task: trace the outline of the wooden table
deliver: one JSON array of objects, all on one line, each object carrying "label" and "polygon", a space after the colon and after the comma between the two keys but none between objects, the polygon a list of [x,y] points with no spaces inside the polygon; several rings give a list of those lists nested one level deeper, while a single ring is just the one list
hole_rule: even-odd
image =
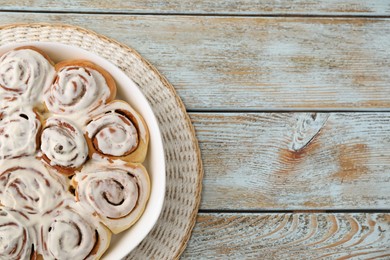
[{"label": "wooden table", "polygon": [[23,22],[69,23],[91,29],[133,47],[160,70],[175,87],[186,106],[196,129],[201,148],[205,171],[201,208],[193,234],[182,259],[226,258],[231,259],[254,258],[261,259],[315,259],[319,258],[390,259],[390,1],[384,0],[326,0],[265,0],[163,1],[157,0],[105,1],[20,1],[2,0],[0,24]]}]

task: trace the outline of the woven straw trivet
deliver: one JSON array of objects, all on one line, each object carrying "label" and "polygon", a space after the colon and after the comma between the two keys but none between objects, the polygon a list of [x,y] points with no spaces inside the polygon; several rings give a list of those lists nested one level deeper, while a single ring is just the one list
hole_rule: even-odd
[{"label": "woven straw trivet", "polygon": [[183,104],[170,83],[148,62],[132,49],[111,39],[82,28],[68,25],[34,24],[19,24],[15,25],[0,26],[0,46],[11,43],[32,42],[56,42],[79,47],[96,54],[110,61],[128,75],[139,87],[148,100],[159,123],[163,141],[166,160],[166,195],[163,210],[156,225],[145,239],[128,255],[127,259],[177,259],[184,250],[191,234],[192,229],[195,223],[200,200],[201,188],[203,173],[200,152],[194,130]]}]

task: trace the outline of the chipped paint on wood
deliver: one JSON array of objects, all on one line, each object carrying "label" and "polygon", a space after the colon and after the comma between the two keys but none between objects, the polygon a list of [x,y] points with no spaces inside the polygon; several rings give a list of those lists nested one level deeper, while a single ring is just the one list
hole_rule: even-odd
[{"label": "chipped paint on wood", "polygon": [[390,205],[390,177],[388,173],[390,169],[390,113],[321,113],[317,114],[307,113],[191,113],[200,143],[205,171],[201,208],[211,210],[231,209],[238,210],[286,209],[293,210],[322,209],[388,209]]},{"label": "chipped paint on wood", "polygon": [[353,110],[390,110],[389,88],[390,82],[390,19],[378,18],[345,18],[245,17],[179,16],[172,15],[168,16],[109,15],[89,14],[59,14],[11,13],[3,12],[0,18],[0,23],[29,22],[39,21],[69,23],[86,27],[113,38],[136,49],[162,72],[175,87],[188,109],[225,110],[292,110],[297,109],[314,110]]},{"label": "chipped paint on wood", "polygon": [[306,214],[302,213],[296,214],[223,214],[203,213],[199,215],[190,243],[181,258],[185,259],[224,258],[235,259],[243,257],[256,259],[264,257],[268,259],[337,259],[386,259],[390,257],[390,227],[389,214],[370,214],[358,213],[344,214],[318,213]]}]

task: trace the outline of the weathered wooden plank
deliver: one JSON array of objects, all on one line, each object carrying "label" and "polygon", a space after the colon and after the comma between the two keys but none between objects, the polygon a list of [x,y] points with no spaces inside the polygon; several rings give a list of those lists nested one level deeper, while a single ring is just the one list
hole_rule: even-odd
[{"label": "weathered wooden plank", "polygon": [[189,109],[206,109],[235,110],[239,109],[256,110],[305,109],[309,110],[326,109],[368,110],[375,109],[389,110],[390,106],[390,19],[331,19],[309,18],[264,18],[181,16],[141,16],[119,15],[82,15],[15,13],[1,13],[0,24],[19,22],[56,22],[76,24],[96,31],[118,40],[136,49],[162,72],[175,87]]},{"label": "weathered wooden plank", "polygon": [[171,1],[151,0],[143,0],[121,1],[122,0],[102,1],[72,0],[68,1],[26,0],[22,2],[16,2],[12,0],[6,0],[2,2],[1,10],[33,10],[56,11],[81,12],[106,12],[129,13],[174,13],[197,14],[238,14],[243,15],[247,14],[252,15],[273,14],[320,15],[328,14],[335,15],[390,15],[390,3],[385,0],[374,0],[370,1],[354,0],[346,0],[342,1],[336,0],[319,1],[313,0],[297,0],[293,1],[285,0],[265,0],[261,1],[249,0],[242,0],[238,1],[230,0],[206,1],[185,1],[175,0]]},{"label": "weathered wooden plank", "polygon": [[390,209],[390,113],[223,113],[192,113],[191,117],[195,126],[202,153],[205,172],[201,208],[211,210],[231,209],[236,210],[256,210],[269,209],[273,210],[340,209]]},{"label": "weathered wooden plank", "polygon": [[186,250],[181,259],[241,259],[245,256],[245,259],[390,259],[390,214],[310,214],[199,214],[192,236]]}]

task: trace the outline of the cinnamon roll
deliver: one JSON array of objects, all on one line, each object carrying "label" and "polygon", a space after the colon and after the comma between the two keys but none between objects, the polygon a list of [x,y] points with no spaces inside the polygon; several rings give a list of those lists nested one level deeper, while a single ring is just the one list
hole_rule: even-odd
[{"label": "cinnamon roll", "polygon": [[74,125],[70,122],[64,119],[52,117],[46,120],[44,128],[41,137],[41,148],[43,160],[63,174],[70,175],[74,173],[74,171],[82,166],[88,157],[88,146],[81,131]]},{"label": "cinnamon roll", "polygon": [[121,159],[128,162],[143,162],[145,159],[148,147],[149,137],[149,132],[146,124],[143,118],[127,103],[119,100],[116,100],[95,110],[92,114],[92,118],[86,128],[86,137],[90,152],[91,158],[94,153],[114,159]]},{"label": "cinnamon roll", "polygon": [[111,75],[102,68],[88,61],[80,60],[70,60],[58,63],[55,67],[57,74],[51,86],[45,91],[44,96],[46,107],[53,113],[65,115],[76,112],[81,114],[89,111],[100,105],[110,101],[116,96],[116,85],[114,80]]},{"label": "cinnamon roll", "polygon": [[[41,123],[38,114],[28,107],[19,107],[13,106],[8,103],[8,106],[0,112],[0,159],[15,158],[34,154],[39,144],[39,139],[38,134],[41,128]],[[8,98],[12,98],[12,96],[8,96]]]},{"label": "cinnamon roll", "polygon": [[52,210],[62,204],[65,198],[71,195],[66,193],[66,178],[59,175],[51,174],[45,166],[38,160],[33,157],[24,157],[16,159],[3,161],[0,165],[0,205],[8,207],[30,214],[41,214]]},{"label": "cinnamon roll", "polygon": [[0,88],[1,88],[8,92],[13,92],[22,95],[25,100],[31,102],[36,102],[43,89],[47,88],[51,83],[55,73],[53,63],[49,57],[42,51],[32,46],[27,46],[11,50],[0,57]]},{"label": "cinnamon roll", "polygon": [[37,253],[34,251],[35,237],[34,235],[31,235],[30,231],[25,223],[28,223],[29,219],[27,216],[22,213],[12,209],[6,208],[0,208],[0,235],[1,233],[0,242],[0,259],[34,259]]},{"label": "cinnamon roll", "polygon": [[116,234],[130,227],[136,222],[143,212],[150,195],[150,182],[148,174],[145,168],[140,164],[122,164],[106,166],[92,163],[87,166],[79,173],[74,176],[71,182],[76,191],[76,200],[92,210],[111,231]]},{"label": "cinnamon roll", "polygon": [[107,228],[93,219],[82,214],[83,210],[79,207],[74,208],[67,206],[68,207],[59,208],[43,217],[47,219],[41,226],[41,249],[44,259],[62,259],[66,260],[79,259],[99,259],[109,246],[111,234]]}]

